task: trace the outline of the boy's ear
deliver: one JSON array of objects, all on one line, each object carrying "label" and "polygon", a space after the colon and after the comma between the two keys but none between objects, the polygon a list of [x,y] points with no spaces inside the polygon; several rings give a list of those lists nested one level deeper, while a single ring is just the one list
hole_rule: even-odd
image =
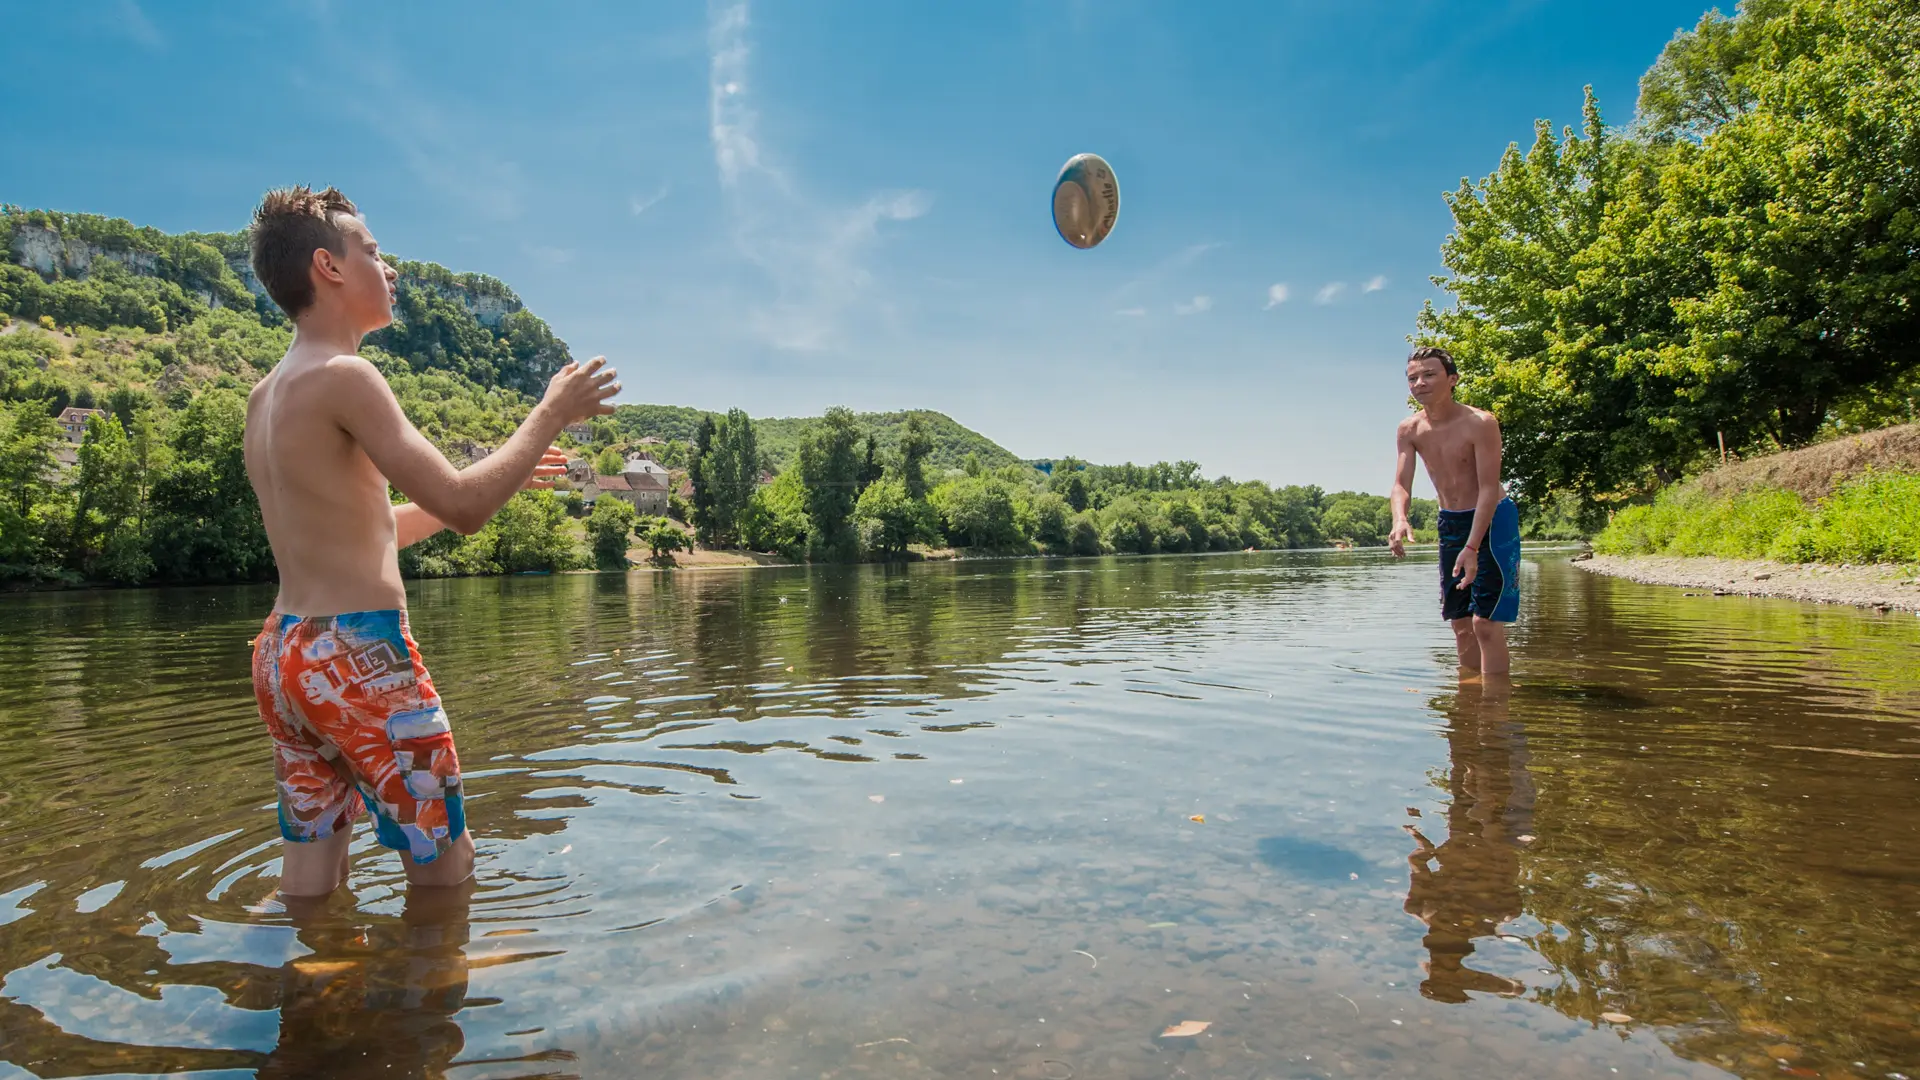
[{"label": "boy's ear", "polygon": [[313,253],[311,268],[324,280],[336,283],[344,283],[344,278],[332,252],[324,247],[316,247]]}]

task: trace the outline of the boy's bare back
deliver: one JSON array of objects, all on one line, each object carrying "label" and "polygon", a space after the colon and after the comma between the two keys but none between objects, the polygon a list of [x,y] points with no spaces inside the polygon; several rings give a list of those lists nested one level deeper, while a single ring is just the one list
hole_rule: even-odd
[{"label": "boy's bare back", "polygon": [[[278,611],[305,616],[404,608],[404,591],[398,569],[397,550],[446,527],[471,535],[532,478],[557,470],[550,444],[568,422],[613,411],[605,399],[620,389],[601,358],[564,368],[550,381],[546,395],[498,453],[459,471],[408,421],[380,371],[354,353],[363,335],[388,323],[397,275],[379,256],[377,241],[358,218],[342,217],[343,253],[316,250],[312,306],[301,313],[292,347],[278,366],[249,395],[244,447],[248,475],[258,497],[281,583]],[[409,505],[396,509],[390,501],[389,485],[409,497]]]},{"label": "boy's bare back", "polygon": [[244,445],[246,467],[257,496],[280,576],[280,610],[291,614],[318,615],[404,607],[404,591],[398,570],[395,524],[387,481],[339,419],[350,367],[366,361],[297,347],[249,394]]}]

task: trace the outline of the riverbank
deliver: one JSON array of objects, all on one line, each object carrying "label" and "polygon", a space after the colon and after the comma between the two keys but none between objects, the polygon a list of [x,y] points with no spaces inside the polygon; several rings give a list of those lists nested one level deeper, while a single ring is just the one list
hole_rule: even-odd
[{"label": "riverbank", "polygon": [[1747,560],[1704,557],[1596,555],[1573,564],[1584,570],[1643,583],[1707,590],[1714,594],[1778,598],[1852,605],[1887,610],[1920,611],[1920,582],[1911,567],[1883,565],[1860,566],[1780,563],[1768,560]]}]

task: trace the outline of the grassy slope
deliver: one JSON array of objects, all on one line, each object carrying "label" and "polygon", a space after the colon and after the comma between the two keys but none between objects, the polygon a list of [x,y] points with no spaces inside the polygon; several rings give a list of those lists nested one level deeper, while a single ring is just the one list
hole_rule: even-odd
[{"label": "grassy slope", "polygon": [[1612,555],[1663,555],[1805,562],[1902,564],[1920,562],[1920,425],[1908,424],[1726,466],[1662,492],[1653,504],[1622,510],[1595,541],[1595,550]]}]

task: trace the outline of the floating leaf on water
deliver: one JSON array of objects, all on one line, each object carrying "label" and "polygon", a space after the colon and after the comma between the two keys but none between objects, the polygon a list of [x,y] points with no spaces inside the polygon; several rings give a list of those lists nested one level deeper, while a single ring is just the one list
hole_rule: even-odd
[{"label": "floating leaf on water", "polygon": [[1536,837],[1530,834],[1523,834],[1515,838],[1521,843],[1531,843],[1535,841]]},{"label": "floating leaf on water", "polygon": [[1169,921],[1162,921],[1148,924],[1149,929],[1172,927],[1177,926],[1177,922]]},{"label": "floating leaf on water", "polygon": [[1419,818],[1423,815],[1420,810],[1414,807],[1407,807],[1406,812],[1409,817]]},{"label": "floating leaf on water", "polygon": [[874,803],[884,803],[884,795],[878,794],[868,795],[868,800]]},{"label": "floating leaf on water", "polygon": [[955,785],[962,784],[964,780],[957,778],[950,780],[950,783]]},{"label": "floating leaf on water", "polygon": [[1187,1020],[1170,1026],[1161,1033],[1161,1037],[1188,1037],[1195,1036],[1205,1031],[1211,1026],[1211,1022]]},{"label": "floating leaf on water", "polygon": [[1205,823],[1205,817],[1203,813],[1189,816],[1189,820],[1198,823]]},{"label": "floating leaf on water", "polygon": [[1623,1024],[1631,1021],[1632,1017],[1626,1014],[1618,1012],[1606,1012],[1599,1015],[1599,1019],[1609,1023],[1618,1024]]}]

